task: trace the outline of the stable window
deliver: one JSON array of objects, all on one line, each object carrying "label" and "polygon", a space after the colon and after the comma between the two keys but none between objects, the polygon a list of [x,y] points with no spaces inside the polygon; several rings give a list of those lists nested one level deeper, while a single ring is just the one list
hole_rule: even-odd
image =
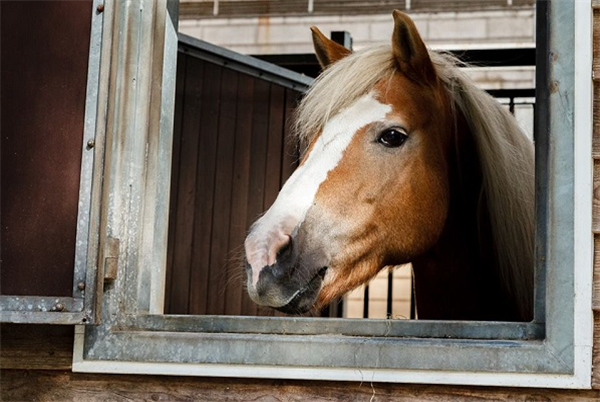
[{"label": "stable window", "polygon": [[[177,41],[176,28],[177,2],[140,0],[131,2],[105,1],[103,17],[102,64],[110,70],[99,78],[101,122],[96,125],[96,143],[102,142],[106,155],[94,166],[104,174],[94,175],[96,185],[103,185],[97,200],[100,207],[98,224],[90,227],[89,238],[99,237],[98,256],[99,277],[104,281],[101,325],[77,328],[73,371],[86,372],[132,373],[434,383],[448,383],[555,387],[590,387],[591,372],[591,279],[592,256],[591,209],[591,2],[538,2],[538,25],[547,27],[547,34],[538,38],[539,59],[537,68],[543,71],[537,85],[537,198],[536,291],[535,318],[531,323],[406,321],[303,318],[163,315],[173,123]],[[227,63],[247,75],[257,74],[261,64],[249,65],[226,53]],[[276,70],[270,78],[282,84]],[[211,54],[210,45],[204,45],[205,57]],[[222,63],[223,57],[214,57],[214,63]]]}]

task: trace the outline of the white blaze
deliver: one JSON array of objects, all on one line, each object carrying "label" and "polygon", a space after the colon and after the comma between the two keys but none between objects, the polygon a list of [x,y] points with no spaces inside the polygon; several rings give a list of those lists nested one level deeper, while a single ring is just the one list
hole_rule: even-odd
[{"label": "white blaze", "polygon": [[382,121],[391,110],[391,105],[379,103],[371,93],[360,98],[353,104],[336,115],[327,122],[304,163],[292,174],[283,187],[273,205],[254,226],[252,231],[246,240],[246,256],[253,272],[252,284],[256,285],[260,271],[264,266],[271,265],[274,261],[273,244],[281,243],[294,229],[302,223],[308,210],[312,205],[319,187],[325,180],[329,171],[333,170],[341,159],[345,150],[351,142],[356,132],[361,128],[371,123]]}]

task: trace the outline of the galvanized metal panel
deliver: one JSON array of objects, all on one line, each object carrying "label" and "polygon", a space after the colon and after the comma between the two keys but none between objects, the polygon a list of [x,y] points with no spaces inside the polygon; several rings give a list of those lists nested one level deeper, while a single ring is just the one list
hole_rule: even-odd
[{"label": "galvanized metal panel", "polygon": [[335,334],[348,336],[383,337],[400,338],[404,337],[419,338],[427,338],[509,340],[544,339],[544,325],[527,323],[476,322],[416,321],[381,319],[372,319],[367,322],[357,319],[290,317],[208,316],[172,315],[142,315],[128,318],[123,325],[134,330],[178,332],[211,333],[241,333],[295,335],[320,335]]},{"label": "galvanized metal panel", "polygon": [[528,373],[562,373],[570,371],[565,365],[551,353],[547,353],[544,341],[468,340],[344,336],[335,334],[321,335],[290,335],[211,333],[155,332],[138,331],[126,332],[118,331],[102,335],[103,342],[90,342],[95,335],[89,333],[83,355],[86,360],[154,362],[201,364],[236,364],[268,366],[372,369],[437,370],[460,371]]},{"label": "galvanized metal panel", "polygon": [[312,82],[311,78],[301,74],[295,73],[283,68],[261,60],[244,56],[234,52],[183,34],[179,34],[179,50],[185,53],[211,62],[261,79],[270,82],[292,89],[303,92]]}]

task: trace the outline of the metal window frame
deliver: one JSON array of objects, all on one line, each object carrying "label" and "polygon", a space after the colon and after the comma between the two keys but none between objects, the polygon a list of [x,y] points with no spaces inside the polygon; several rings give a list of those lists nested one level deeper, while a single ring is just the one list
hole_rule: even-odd
[{"label": "metal window frame", "polygon": [[91,18],[91,25],[85,107],[78,208],[72,297],[1,295],[0,300],[0,322],[11,323],[60,324],[68,325],[77,324],[91,324],[95,322],[96,298],[97,288],[95,250],[92,227],[93,223],[93,178],[97,171],[98,159],[101,155],[101,149],[95,148],[96,138],[96,126],[98,120],[100,65],[102,46],[103,14],[98,7],[103,1],[94,0],[90,10]]},{"label": "metal window frame", "polygon": [[[124,33],[115,39],[115,49],[130,49],[141,70],[132,72],[130,63],[113,61],[111,75],[118,83],[137,78],[137,86],[113,85],[108,98],[121,106],[111,109],[115,115],[107,127],[120,127],[107,137],[103,218],[104,234],[121,239],[117,279],[105,287],[102,325],[76,328],[73,368],[76,372],[126,373],[365,381],[576,388],[591,387],[592,314],[591,293],[593,242],[591,227],[592,173],[591,146],[591,0],[573,2],[559,1],[538,3],[538,21],[548,21],[549,33],[539,60],[546,75],[537,83],[552,83],[538,95],[541,103],[547,105],[548,114],[537,114],[537,131],[549,133],[538,137],[537,190],[537,259],[535,320],[531,323],[446,322],[299,318],[276,318],[162,315],[161,297],[164,293],[164,254],[169,185],[168,176],[172,130],[175,45],[177,38],[172,26],[163,27],[161,14],[165,1],[136,0],[141,14],[120,2],[114,30]],[[165,53],[158,60],[141,33],[158,20],[156,28],[164,29]],[[151,64],[153,78],[162,80],[161,97],[152,97],[152,82],[144,78],[142,68]],[[146,108],[161,111],[158,131],[149,123],[154,118],[152,114],[139,115]]]}]

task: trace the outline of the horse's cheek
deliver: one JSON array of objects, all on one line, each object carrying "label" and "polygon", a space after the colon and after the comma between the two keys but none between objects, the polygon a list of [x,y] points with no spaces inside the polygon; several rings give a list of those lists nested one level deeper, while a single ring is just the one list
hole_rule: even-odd
[{"label": "horse's cheek", "polygon": [[395,240],[389,242],[386,259],[388,263],[400,264],[406,262],[431,248],[438,240],[443,230],[448,215],[449,205],[449,186],[444,173],[436,174],[419,175],[417,168],[412,175],[401,182],[390,197],[389,203],[393,203],[394,207],[379,214],[382,227],[386,230],[389,238]]}]

